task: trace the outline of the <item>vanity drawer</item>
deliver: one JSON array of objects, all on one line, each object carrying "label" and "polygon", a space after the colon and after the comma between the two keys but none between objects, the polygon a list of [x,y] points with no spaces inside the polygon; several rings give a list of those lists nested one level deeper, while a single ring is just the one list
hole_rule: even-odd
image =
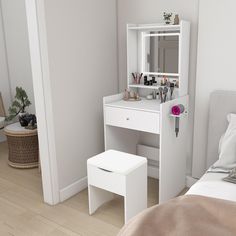
[{"label": "vanity drawer", "polygon": [[142,111],[135,110],[122,108],[112,107],[107,106],[106,108],[105,106],[105,121],[107,125],[115,126],[125,128],[142,131],[152,133],[159,134],[160,124],[160,118],[158,113],[154,113],[150,112]]}]

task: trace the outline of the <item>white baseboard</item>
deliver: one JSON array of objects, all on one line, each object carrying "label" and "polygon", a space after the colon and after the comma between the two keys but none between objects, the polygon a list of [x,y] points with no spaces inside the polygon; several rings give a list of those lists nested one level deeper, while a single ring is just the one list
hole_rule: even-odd
[{"label": "white baseboard", "polygon": [[[60,191],[60,202],[62,202],[68,199],[86,188],[87,188],[88,184],[87,181],[87,177],[82,178],[84,179],[79,180],[72,184],[61,190]],[[148,166],[148,176],[154,178],[158,179],[158,169],[159,168],[155,167]],[[196,179],[190,176],[186,176],[186,187],[190,188],[190,187],[198,181],[198,179]]]},{"label": "white baseboard", "polygon": [[190,187],[198,181],[198,179],[194,178],[191,176],[186,176],[186,187],[190,188]]},{"label": "white baseboard", "polygon": [[85,177],[68,186],[67,187],[60,190],[60,202],[62,202],[68,199],[78,193],[86,188],[87,188],[88,184],[87,183],[87,177]]}]

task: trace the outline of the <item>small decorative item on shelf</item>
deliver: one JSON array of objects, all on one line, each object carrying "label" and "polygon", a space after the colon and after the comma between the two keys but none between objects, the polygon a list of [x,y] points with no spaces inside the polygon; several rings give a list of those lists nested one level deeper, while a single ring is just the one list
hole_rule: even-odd
[{"label": "small decorative item on shelf", "polygon": [[147,76],[144,76],[144,85],[149,85],[149,80],[148,82]]},{"label": "small decorative item on shelf", "polygon": [[153,100],[153,94],[150,94],[146,96],[146,99],[149,100]]},{"label": "small decorative item on shelf", "polygon": [[128,101],[140,101],[141,99],[138,93],[133,91],[128,91],[130,90],[126,89],[124,95],[123,100]]},{"label": "small decorative item on shelf", "polygon": [[139,74],[140,73],[132,73],[133,79],[135,84],[140,84],[141,82],[141,78],[142,80],[143,73]]},{"label": "small decorative item on shelf", "polygon": [[166,76],[163,76],[162,80],[161,78],[161,86],[166,86],[169,80]]},{"label": "small decorative item on shelf", "polygon": [[124,96],[124,100],[128,100],[130,96],[130,91],[127,89],[125,89]]},{"label": "small decorative item on shelf", "polygon": [[135,96],[135,92],[131,90],[130,93],[130,95],[129,100],[131,98],[132,100]]},{"label": "small decorative item on shelf", "polygon": [[154,77],[153,75],[152,80],[153,84],[156,84],[157,83],[155,75]]},{"label": "small decorative item on shelf", "polygon": [[144,76],[144,85],[149,86],[155,85],[157,82],[155,76],[152,76],[152,77],[149,81],[147,76]]},{"label": "small decorative item on shelf", "polygon": [[172,82],[171,81],[169,86],[170,88],[170,98],[172,101],[174,89],[175,88],[175,84]]},{"label": "small decorative item on shelf", "polygon": [[174,25],[179,25],[180,19],[179,20],[179,16],[180,15],[176,14],[174,20]]},{"label": "small decorative item on shelf", "polygon": [[168,13],[164,12],[163,15],[163,19],[164,17],[165,24],[170,24],[171,22],[171,18],[173,14],[172,13]]}]

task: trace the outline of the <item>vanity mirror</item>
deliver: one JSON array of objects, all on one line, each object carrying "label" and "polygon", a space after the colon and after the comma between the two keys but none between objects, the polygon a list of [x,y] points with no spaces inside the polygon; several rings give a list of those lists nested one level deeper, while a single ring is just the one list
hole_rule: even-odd
[{"label": "vanity mirror", "polygon": [[142,70],[144,74],[150,74],[155,75],[159,73],[166,73],[170,74],[174,76],[178,76],[179,48],[179,36],[174,34],[170,36],[159,36],[158,32],[149,32],[147,33],[143,33],[143,56],[141,57],[142,63]]}]

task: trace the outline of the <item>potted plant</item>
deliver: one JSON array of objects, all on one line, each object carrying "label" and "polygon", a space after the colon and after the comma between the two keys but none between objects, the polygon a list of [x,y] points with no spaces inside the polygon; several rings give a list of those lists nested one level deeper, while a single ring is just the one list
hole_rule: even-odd
[{"label": "potted plant", "polygon": [[164,20],[166,24],[170,24],[171,22],[172,13],[168,13],[164,12],[163,15]]},{"label": "potted plant", "polygon": [[21,87],[16,87],[16,92],[15,99],[12,103],[11,107],[9,109],[9,115],[10,116],[6,117],[6,121],[10,121],[14,119],[17,115],[19,115],[19,119],[22,126],[26,126],[29,124],[24,124],[24,122],[21,122],[20,117],[26,114],[26,108],[30,106],[31,104],[31,103],[28,98],[28,96],[25,90]]}]

